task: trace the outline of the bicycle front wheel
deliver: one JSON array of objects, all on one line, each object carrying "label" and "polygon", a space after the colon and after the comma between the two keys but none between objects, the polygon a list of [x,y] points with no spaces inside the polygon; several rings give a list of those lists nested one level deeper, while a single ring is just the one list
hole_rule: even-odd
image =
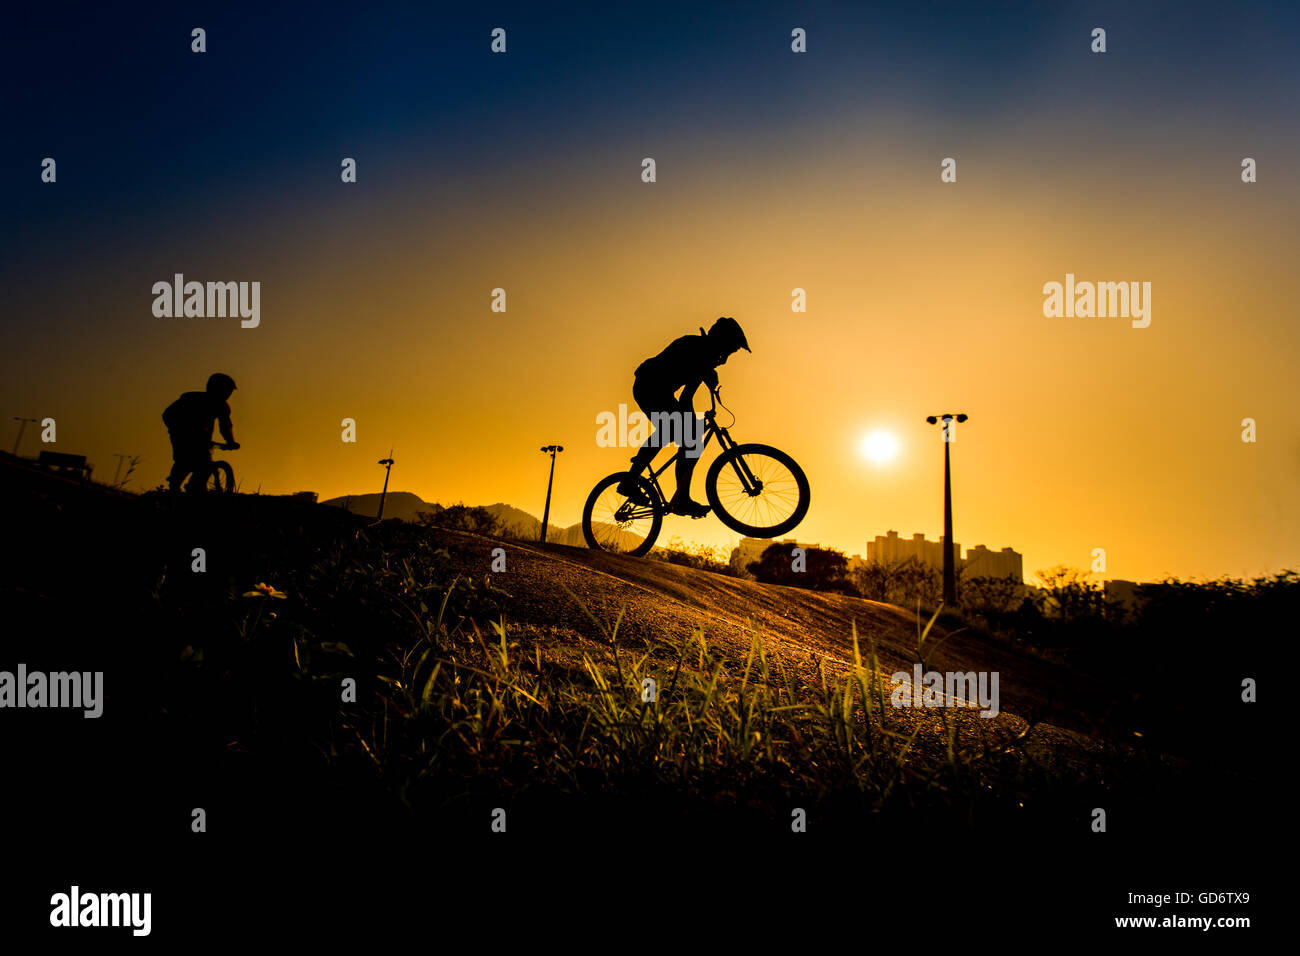
[{"label": "bicycle front wheel", "polygon": [[[654,505],[643,505],[632,502],[617,490],[617,486],[630,477],[628,473],[616,473],[601,480],[590,493],[583,511],[583,528],[584,536],[590,548],[640,557],[650,551],[660,531],[663,515],[662,510]],[[650,482],[639,477],[634,480],[648,501],[654,502],[659,497]]]},{"label": "bicycle front wheel", "polygon": [[773,447],[761,444],[739,444],[715,458],[706,478],[706,494],[714,513],[727,527],[746,536],[770,538],[787,533],[804,520],[810,504],[810,484],[801,467],[787,454]]},{"label": "bicycle front wheel", "polygon": [[226,461],[214,461],[210,471],[207,486],[207,490],[220,493],[234,493],[234,482],[233,469]]}]

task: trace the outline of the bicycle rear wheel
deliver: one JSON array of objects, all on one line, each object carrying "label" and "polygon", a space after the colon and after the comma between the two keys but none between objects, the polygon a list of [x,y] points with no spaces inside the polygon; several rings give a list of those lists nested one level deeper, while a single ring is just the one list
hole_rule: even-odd
[{"label": "bicycle rear wheel", "polygon": [[[662,526],[663,512],[658,506],[635,504],[617,490],[617,486],[630,477],[629,473],[616,473],[601,480],[590,493],[583,510],[583,532],[590,549],[641,556],[651,550]],[[642,477],[636,477],[635,481],[649,502],[658,501],[658,495],[651,483]]]},{"label": "bicycle rear wheel", "polygon": [[761,444],[740,444],[730,448],[715,459],[706,477],[706,495],[715,515],[728,527],[744,535],[755,537],[777,537],[793,529],[806,516],[810,503],[810,484],[801,467],[787,454],[773,447]]}]

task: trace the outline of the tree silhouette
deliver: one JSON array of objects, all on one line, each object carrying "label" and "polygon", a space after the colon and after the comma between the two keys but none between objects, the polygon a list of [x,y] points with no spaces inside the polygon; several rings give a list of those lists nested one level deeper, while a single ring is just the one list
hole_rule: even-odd
[{"label": "tree silhouette", "polygon": [[988,615],[1011,611],[1018,607],[1020,594],[1023,586],[1015,577],[974,576],[965,579],[960,594],[960,606],[976,613]]},{"label": "tree silhouette", "polygon": [[748,569],[760,582],[779,584],[801,588],[850,594],[858,594],[857,589],[848,576],[847,558],[841,551],[812,547],[804,548],[804,559],[805,569],[801,571],[794,570],[793,545],[776,543],[764,550],[759,561],[750,563]]},{"label": "tree silhouette", "polygon": [[[853,580],[860,594],[867,598],[908,608],[937,606],[942,596],[943,589],[942,570],[925,563],[913,556],[905,559],[888,562],[871,562],[855,569]],[[963,584],[962,569],[957,568],[957,582],[960,590]]]},{"label": "tree silhouette", "polygon": [[1083,617],[1100,616],[1105,610],[1104,593],[1100,584],[1091,581],[1089,572],[1061,565],[1049,569],[1035,571],[1035,577],[1046,592],[1046,610],[1066,621],[1072,621]]}]

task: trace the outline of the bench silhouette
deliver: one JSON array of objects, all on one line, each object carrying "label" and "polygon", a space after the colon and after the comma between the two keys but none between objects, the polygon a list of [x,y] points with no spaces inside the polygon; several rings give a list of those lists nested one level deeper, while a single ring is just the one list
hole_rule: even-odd
[{"label": "bench silhouette", "polygon": [[38,458],[38,465],[54,470],[58,474],[78,477],[83,481],[89,479],[94,465],[87,463],[85,455],[77,455],[48,451],[40,451]]}]

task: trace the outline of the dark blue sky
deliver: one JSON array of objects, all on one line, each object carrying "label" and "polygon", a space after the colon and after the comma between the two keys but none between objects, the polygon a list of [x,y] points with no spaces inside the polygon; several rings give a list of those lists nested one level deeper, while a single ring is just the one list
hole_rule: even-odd
[{"label": "dark blue sky", "polygon": [[[910,104],[967,121],[1036,100],[1070,97],[1083,79],[1092,97],[1122,109],[1132,95],[1169,110],[1209,97],[1240,112],[1276,111],[1280,125],[1297,121],[1299,4],[967,4],[899,3],[886,5],[838,4],[587,6],[304,5],[300,11],[221,4],[115,8],[42,5],[25,8],[4,30],[5,148],[1,162],[8,241],[62,215],[84,221],[87,202],[109,217],[136,216],[155,203],[181,202],[196,190],[256,194],[300,178],[317,155],[368,151],[368,169],[417,160],[436,176],[449,176],[506,149],[564,149],[564,136],[593,137],[659,124],[732,130],[761,129],[783,115],[831,110],[846,97]],[[1092,24],[1108,28],[1110,49],[1103,78],[1098,60],[1084,55]],[[38,161],[48,154],[59,159],[59,195],[38,192]],[[788,50],[788,30],[797,24],[809,30],[810,55],[793,63]],[[494,58],[487,49],[494,25],[508,29],[509,54]],[[208,29],[208,52],[200,57],[188,51],[192,26]]]}]

